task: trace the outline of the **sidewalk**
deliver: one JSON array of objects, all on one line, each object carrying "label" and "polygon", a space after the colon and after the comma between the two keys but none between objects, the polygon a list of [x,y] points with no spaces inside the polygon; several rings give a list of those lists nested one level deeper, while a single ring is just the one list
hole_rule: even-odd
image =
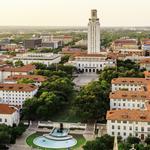
[{"label": "sidewalk", "polygon": [[36,125],[34,124],[32,125],[27,129],[26,130],[21,137],[16,140],[16,143],[10,146],[9,150],[30,150],[34,148],[29,147],[26,143],[26,139],[29,135],[33,134],[36,130]]}]

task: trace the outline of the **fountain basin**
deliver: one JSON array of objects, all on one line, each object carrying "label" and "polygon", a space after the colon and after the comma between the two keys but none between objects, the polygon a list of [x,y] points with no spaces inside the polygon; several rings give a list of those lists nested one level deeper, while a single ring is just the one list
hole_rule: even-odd
[{"label": "fountain basin", "polygon": [[47,138],[47,139],[59,141],[65,140],[69,140],[73,138],[71,135],[69,135],[65,137],[56,137],[49,134],[44,134],[43,137]]},{"label": "fountain basin", "polygon": [[65,148],[69,148],[75,146],[77,143],[76,139],[72,138],[73,139],[63,140],[58,140],[60,141],[56,140],[48,139],[43,136],[41,136],[36,138],[33,140],[33,142],[34,144],[41,147],[46,148],[52,148],[56,149]]}]

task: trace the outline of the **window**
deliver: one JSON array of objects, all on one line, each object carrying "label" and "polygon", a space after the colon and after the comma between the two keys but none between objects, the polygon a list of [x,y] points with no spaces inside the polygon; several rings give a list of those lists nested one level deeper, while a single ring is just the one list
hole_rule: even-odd
[{"label": "window", "polygon": [[129,130],[132,130],[132,127],[130,125]]},{"label": "window", "polygon": [[123,123],[127,123],[127,121],[123,121]]},{"label": "window", "polygon": [[0,122],[2,122],[2,118],[0,118]]},{"label": "window", "polygon": [[138,131],[138,127],[135,127],[135,130]]},{"label": "window", "polygon": [[5,122],[7,122],[7,119],[5,119]]},{"label": "window", "polygon": [[123,129],[126,130],[126,126],[124,126]]},{"label": "window", "polygon": [[144,132],[144,127],[141,127],[141,131]]},{"label": "window", "polygon": [[120,136],[120,132],[118,132],[118,136]]},{"label": "window", "polygon": [[149,128],[148,126],[147,131],[150,131],[150,127]]},{"label": "window", "polygon": [[113,130],[115,128],[113,124],[112,127]]},{"label": "window", "polygon": [[129,136],[132,136],[132,133],[130,133]]},{"label": "window", "polygon": [[114,132],[112,132],[112,135],[114,135]]},{"label": "window", "polygon": [[126,132],[124,132],[123,135],[126,136]]},{"label": "window", "polygon": [[118,126],[118,129],[120,129],[120,126]]}]

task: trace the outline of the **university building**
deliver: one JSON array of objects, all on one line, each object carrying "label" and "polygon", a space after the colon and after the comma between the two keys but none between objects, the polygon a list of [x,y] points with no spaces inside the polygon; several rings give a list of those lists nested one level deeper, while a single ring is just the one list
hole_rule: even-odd
[{"label": "university building", "polygon": [[0,104],[0,124],[4,124],[12,127],[14,125],[18,125],[20,121],[20,116],[19,109],[17,107],[6,104]]},{"label": "university building", "polygon": [[20,106],[22,109],[22,106],[25,100],[29,98],[31,98],[37,93],[38,89],[38,87],[34,85],[26,84],[0,84],[0,103],[3,104],[7,104],[16,106]]},{"label": "university building", "polygon": [[146,78],[114,78],[111,83],[112,83],[112,91],[110,94],[110,111],[108,111],[106,116],[107,122],[107,134],[111,135],[112,136],[120,136],[124,139],[125,139],[129,136],[134,136],[140,138],[141,140],[145,140],[150,134],[150,94],[149,96],[150,88],[150,82],[149,78],[147,78],[147,72],[145,72],[145,76]]},{"label": "university building", "polygon": [[70,60],[68,64],[71,64],[75,66],[79,71],[86,72],[90,72],[95,73],[98,71],[102,70],[106,67],[112,67],[116,66],[116,60],[114,59],[109,59],[106,52],[102,52],[100,46],[100,26],[99,19],[97,16],[97,10],[93,9],[95,10],[91,10],[91,18],[89,19],[88,28],[88,48],[87,53],[80,53],[75,56],[74,56],[73,60]]},{"label": "university building", "polygon": [[60,54],[46,53],[26,53],[22,54],[19,54],[15,57],[13,59],[13,63],[14,63],[19,60],[21,60],[25,65],[35,63],[40,63],[44,64],[48,66],[52,64],[56,64],[60,62],[61,60],[61,56]]}]

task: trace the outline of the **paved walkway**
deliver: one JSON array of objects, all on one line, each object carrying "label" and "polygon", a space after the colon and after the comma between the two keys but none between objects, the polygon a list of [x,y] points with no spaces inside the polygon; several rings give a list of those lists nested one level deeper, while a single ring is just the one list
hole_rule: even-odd
[{"label": "paved walkway", "polygon": [[35,122],[34,124],[33,124],[25,131],[21,137],[16,140],[16,143],[10,146],[9,150],[31,150],[34,148],[29,147],[26,143],[26,138],[30,135],[34,133],[36,131],[37,125]]},{"label": "paved walkway", "polygon": [[98,80],[98,75],[96,74],[88,73],[84,73],[82,74],[78,74],[78,78],[77,76],[73,81],[77,87],[80,87],[85,85],[91,82],[91,81],[95,81]]},{"label": "paved walkway", "polygon": [[86,130],[85,130],[83,135],[87,141],[90,141],[95,139],[95,138],[94,134],[95,136],[94,131],[94,124],[87,124]]}]

